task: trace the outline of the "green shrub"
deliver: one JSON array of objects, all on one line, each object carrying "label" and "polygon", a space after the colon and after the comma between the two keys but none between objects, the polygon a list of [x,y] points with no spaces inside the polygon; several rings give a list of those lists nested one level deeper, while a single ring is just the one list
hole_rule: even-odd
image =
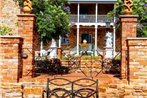
[{"label": "green shrub", "polygon": [[5,35],[12,31],[12,29],[10,27],[6,26],[0,26],[0,35]]}]

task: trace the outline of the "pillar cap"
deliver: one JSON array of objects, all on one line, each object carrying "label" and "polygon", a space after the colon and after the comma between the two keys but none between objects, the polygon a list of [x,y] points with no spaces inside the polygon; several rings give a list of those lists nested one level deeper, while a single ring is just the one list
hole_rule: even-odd
[{"label": "pillar cap", "polygon": [[24,39],[22,37],[18,36],[0,36],[0,38],[21,38]]},{"label": "pillar cap", "polygon": [[127,38],[127,40],[147,40],[147,37],[138,37],[136,38]]},{"label": "pillar cap", "polygon": [[140,16],[136,15],[121,15],[118,17],[123,18],[138,18]]},{"label": "pillar cap", "polygon": [[0,44],[4,43],[3,44],[5,43],[10,44],[14,44],[23,43],[23,38],[18,36],[0,36]]},{"label": "pillar cap", "polygon": [[19,14],[16,16],[21,17],[25,17],[23,16],[27,17],[25,16],[30,17],[37,17],[33,14]]}]

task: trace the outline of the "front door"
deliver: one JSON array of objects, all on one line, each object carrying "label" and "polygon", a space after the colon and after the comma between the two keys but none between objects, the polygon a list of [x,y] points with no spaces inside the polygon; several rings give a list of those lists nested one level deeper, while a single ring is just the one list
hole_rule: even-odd
[{"label": "front door", "polygon": [[87,43],[91,44],[92,42],[92,36],[89,34],[82,34],[81,37],[81,42],[82,44],[84,39],[85,41],[86,39]]}]

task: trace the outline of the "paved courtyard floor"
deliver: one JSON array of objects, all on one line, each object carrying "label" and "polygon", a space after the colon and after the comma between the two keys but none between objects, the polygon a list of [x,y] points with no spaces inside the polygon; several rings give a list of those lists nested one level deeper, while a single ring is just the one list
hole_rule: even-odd
[{"label": "paved courtyard floor", "polygon": [[76,80],[82,78],[91,78],[95,80],[98,79],[100,85],[102,82],[102,84],[107,83],[123,83],[121,82],[126,83],[128,82],[126,80],[122,80],[120,79],[118,74],[114,75],[115,74],[109,74],[101,73],[97,74],[96,72],[91,73],[87,73],[83,74],[82,72],[77,72],[79,73],[74,73],[64,74],[60,75],[62,74],[55,75],[43,74],[41,74],[32,78],[25,78],[21,79],[21,82],[46,82],[49,77],[49,79],[58,78],[64,78],[74,81],[72,80]]}]

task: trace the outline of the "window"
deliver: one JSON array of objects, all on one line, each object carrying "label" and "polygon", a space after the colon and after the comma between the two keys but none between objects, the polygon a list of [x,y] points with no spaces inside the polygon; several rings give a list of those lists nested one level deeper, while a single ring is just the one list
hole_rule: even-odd
[{"label": "window", "polygon": [[66,37],[62,37],[61,40],[61,44],[64,45],[68,45],[69,43],[68,37],[64,36]]}]

